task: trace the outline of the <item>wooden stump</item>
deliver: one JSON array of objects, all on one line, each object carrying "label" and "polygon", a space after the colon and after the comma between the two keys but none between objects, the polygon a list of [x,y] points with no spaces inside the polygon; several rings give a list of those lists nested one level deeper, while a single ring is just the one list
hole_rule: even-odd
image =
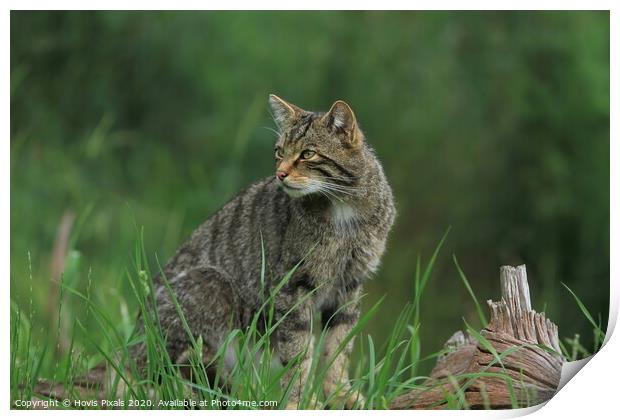
[{"label": "wooden stump", "polygon": [[455,398],[463,407],[476,408],[510,408],[516,405],[520,407],[535,405],[548,400],[553,396],[559,384],[563,358],[560,350],[557,326],[546,318],[544,314],[532,311],[525,266],[516,267],[504,266],[500,268],[501,298],[499,302],[487,301],[491,314],[491,322],[478,334],[479,339],[458,330],[446,343],[447,354],[439,358],[423,388],[403,395],[392,402],[390,409],[420,409],[445,408],[449,398]]}]

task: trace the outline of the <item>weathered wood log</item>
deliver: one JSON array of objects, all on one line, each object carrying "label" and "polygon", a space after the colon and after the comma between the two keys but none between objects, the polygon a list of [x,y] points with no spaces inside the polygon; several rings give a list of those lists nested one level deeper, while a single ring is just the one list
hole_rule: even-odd
[{"label": "weathered wood log", "polygon": [[72,381],[68,387],[64,384],[55,383],[45,379],[39,379],[33,390],[35,394],[59,401],[64,399],[86,401],[95,401],[99,407],[104,407],[104,400],[106,400],[106,389],[109,389],[113,379],[110,375],[110,371],[104,362],[89,370],[86,374],[77,377]]},{"label": "weathered wood log", "polygon": [[448,353],[440,357],[424,386],[399,397],[392,402],[390,409],[419,409],[446,408],[449,398],[453,398],[464,407],[475,408],[510,408],[516,405],[520,407],[535,405],[548,400],[553,396],[559,384],[563,358],[560,350],[557,326],[540,313],[532,310],[525,266],[516,267],[504,266],[500,268],[501,298],[499,302],[487,301],[491,315],[490,323],[478,334],[479,339],[458,330],[446,343]]}]

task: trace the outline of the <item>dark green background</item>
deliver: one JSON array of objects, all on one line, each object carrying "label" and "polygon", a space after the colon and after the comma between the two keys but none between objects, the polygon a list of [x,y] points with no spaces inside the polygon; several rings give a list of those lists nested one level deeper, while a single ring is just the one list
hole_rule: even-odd
[{"label": "dark green background", "polygon": [[[379,274],[367,285],[366,307],[387,295],[384,305],[367,330],[379,344],[406,300],[412,299],[416,255],[428,258],[447,227],[453,226],[422,302],[422,353],[432,353],[466,320],[478,327],[475,308],[455,270],[451,255],[455,253],[480,300],[499,297],[498,271],[500,264],[527,264],[534,306],[559,324],[561,338],[579,333],[587,344],[592,330],[561,282],[567,283],[605,327],[609,298],[609,14],[605,12],[194,12],[172,13],[116,12],[95,13],[11,12],[11,293],[13,301],[27,311],[32,287],[35,325],[47,326],[52,313],[45,311],[50,276],[49,259],[60,217],[68,209],[85,218],[69,257],[72,285],[83,291],[91,278],[93,297],[119,322],[131,323],[133,306],[124,270],[131,262],[136,235],[134,223],[144,228],[147,251],[165,261],[190,232],[246,184],[273,173],[273,126],[266,97],[273,92],[307,109],[326,110],[336,99],[344,99],[353,107],[370,143],[375,147],[395,192],[399,214]],[[80,318],[80,307],[68,301],[64,316]],[[29,280],[28,251],[31,255],[33,282]]]}]

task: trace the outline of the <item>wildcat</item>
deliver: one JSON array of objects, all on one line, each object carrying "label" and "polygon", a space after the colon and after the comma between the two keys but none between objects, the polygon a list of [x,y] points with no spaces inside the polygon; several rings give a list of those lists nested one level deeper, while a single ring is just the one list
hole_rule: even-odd
[{"label": "wildcat", "polygon": [[[244,329],[263,304],[264,288],[271,291],[292,268],[299,264],[293,275],[274,297],[275,321],[283,318],[272,339],[275,350],[284,365],[299,356],[299,365],[287,373],[281,381],[287,387],[298,368],[299,376],[292,385],[288,408],[296,407],[309,370],[314,339],[311,329],[313,314],[317,312],[328,330],[322,357],[323,362],[331,359],[360,316],[360,300],[363,283],[377,270],[396,213],[391,190],[381,165],[366,140],[349,105],[342,101],[335,102],[327,113],[319,113],[306,111],[271,94],[269,100],[279,132],[275,147],[275,174],[248,187],[225,205],[198,228],[164,267],[163,271],[194,335],[203,337],[204,359],[211,359],[232,328]],[[157,276],[155,280],[157,308],[161,324],[167,335],[167,349],[172,360],[181,363],[186,360],[190,343],[168,291]],[[325,377],[323,387],[326,395],[334,395],[347,408],[351,408],[357,397],[349,392],[347,367],[352,340],[335,358]],[[267,271],[272,274],[261,284],[263,246]],[[145,362],[145,350],[141,344],[135,356]]]}]

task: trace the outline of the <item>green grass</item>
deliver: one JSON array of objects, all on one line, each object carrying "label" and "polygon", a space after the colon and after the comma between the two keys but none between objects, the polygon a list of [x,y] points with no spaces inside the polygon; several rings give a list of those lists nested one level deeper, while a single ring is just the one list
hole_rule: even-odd
[{"label": "green grass", "polygon": [[[184,366],[175,365],[166,352],[166,340],[156,312],[154,290],[141,229],[133,254],[133,266],[125,270],[123,276],[131,292],[129,296],[107,303],[96,300],[93,295],[97,285],[92,269],[88,269],[88,283],[80,291],[74,277],[81,259],[77,253],[68,258],[61,283],[55,331],[50,333],[32,326],[36,309],[31,298],[25,310],[11,300],[11,402],[45,397],[34,391],[39,377],[43,377],[62,386],[71,399],[84,399],[74,384],[75,378],[103,361],[115,374],[106,390],[105,399],[121,401],[125,408],[183,408],[182,401],[207,401],[206,406],[198,403],[197,407],[208,409],[262,407],[230,405],[238,401],[270,401],[283,409],[288,401],[291,386],[281,386],[283,375],[290,369],[295,369],[297,359],[284,366],[278,364],[270,344],[271,337],[281,321],[274,318],[274,297],[295,272],[295,266],[270,293],[263,290],[264,303],[246,330],[232,330],[212,365],[206,365],[202,358],[202,339],[192,334],[168,283],[164,280],[192,346],[188,363]],[[365,402],[357,401],[355,409],[386,409],[396,397],[414,389],[425,389],[426,376],[418,374],[420,362],[438,357],[442,350],[422,357],[419,332],[423,328],[420,311],[424,290],[432,276],[433,268],[447,236],[446,231],[426,264],[418,256],[413,280],[414,294],[411,301],[404,305],[384,343],[376,343],[372,336],[365,333],[365,328],[387,299],[383,296],[367,310],[343,342],[337,352],[341,351],[354,338],[360,355],[351,366],[351,393],[365,396]],[[309,379],[304,386],[299,409],[340,408],[334,394],[324,396],[321,383],[334,358],[323,365],[317,363],[324,344],[326,331],[314,325],[316,339]],[[508,383],[513,407],[520,405],[514,390],[513,380],[501,373],[487,372],[485,368],[481,373],[454,376],[449,379],[457,391],[445,396],[448,408],[468,408],[463,390],[475,379],[485,375],[502,378]],[[146,372],[140,372],[128,349],[141,341],[146,344],[148,359]],[[588,353],[579,343],[579,336],[564,341],[563,352],[569,361]],[[502,359],[516,349],[499,354],[465,321],[465,329],[487,347],[496,359],[486,367],[502,365]],[[594,327],[596,350],[604,338],[602,330],[578,298],[573,294],[578,306]],[[454,257],[457,272],[474,302],[482,323],[486,325],[486,319],[465,275]],[[223,356],[227,348],[233,348],[238,361],[230,373],[224,371]],[[62,351],[60,341],[67,318],[73,319],[68,348]],[[138,335],[131,331],[138,311],[144,319],[144,334]],[[118,307],[132,307],[118,322]],[[33,285],[32,270],[29,256],[28,278]],[[75,307],[81,307],[83,316],[71,318],[71,314],[79,313]],[[189,377],[181,375],[180,368],[189,369]],[[261,284],[265,284],[265,270],[261,269]],[[298,304],[313,295],[311,290]],[[215,370],[215,375],[210,378],[207,370]]]}]

